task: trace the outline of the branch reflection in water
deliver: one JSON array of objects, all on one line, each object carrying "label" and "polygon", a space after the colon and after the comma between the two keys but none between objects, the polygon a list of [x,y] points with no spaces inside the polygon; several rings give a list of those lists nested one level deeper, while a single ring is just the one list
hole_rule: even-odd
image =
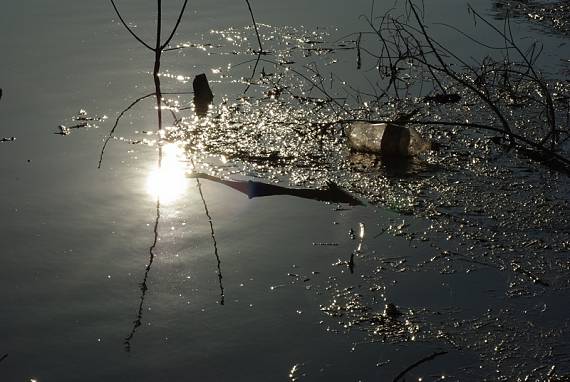
[{"label": "branch reflection in water", "polygon": [[[141,326],[145,299],[148,288],[147,282],[151,268],[155,258],[155,252],[158,240],[159,225],[161,214],[161,203],[171,203],[183,195],[186,190],[188,181],[185,175],[185,163],[178,157],[183,155],[182,149],[174,144],[163,145],[160,141],[164,136],[162,111],[163,105],[162,94],[185,94],[185,92],[175,93],[162,93],[159,75],[162,54],[167,48],[174,36],[180,24],[189,0],[185,0],[179,13],[176,22],[166,40],[162,42],[162,0],[157,0],[156,31],[156,39],[154,47],[138,36],[129,26],[118,9],[114,0],[110,0],[113,7],[121,23],[134,38],[142,45],[154,52],[154,59],[153,78],[156,92],[139,97],[118,115],[110,133],[103,143],[97,168],[101,168],[106,147],[113,136],[120,120],[125,113],[141,101],[152,96],[156,99],[156,105],[159,139],[159,155],[157,168],[150,173],[146,184],[147,191],[156,199],[156,212],[153,233],[153,240],[148,252],[149,256],[140,288],[141,292],[137,314],[130,332],[124,339],[125,350],[130,352],[131,342],[136,332],[137,328]],[[213,101],[213,96],[207,82],[205,75],[200,75],[194,80],[195,106],[195,112],[200,117],[206,116],[209,105]],[[211,236],[214,248],[214,253],[217,263],[218,282],[220,290],[220,304],[224,305],[224,291],[222,280],[221,265],[213,223],[199,179],[196,179],[199,192],[210,227]],[[175,125],[180,121],[174,111],[170,109]],[[199,91],[196,95],[196,86]]]},{"label": "branch reflection in water", "polygon": [[[364,205],[361,201],[342,189],[332,182],[328,182],[326,188],[321,190],[317,189],[290,188],[261,182],[228,180],[202,173],[194,173],[190,176],[196,178],[200,192],[212,231],[212,238],[214,243],[215,253],[219,264],[219,258],[217,252],[217,248],[211,219],[203,196],[199,179],[206,179],[213,182],[225,185],[231,188],[246,194],[249,199],[259,197],[281,195],[285,195],[333,203],[346,203],[353,206]],[[351,254],[348,264],[350,272],[354,274],[354,258],[362,253],[362,248],[364,237],[365,228],[363,223],[359,223],[358,244],[354,251]],[[219,272],[222,303],[223,305],[223,288],[221,282],[221,272]]]},{"label": "branch reflection in water", "polygon": [[224,292],[223,281],[222,283],[223,277],[221,269],[221,261],[219,256],[216,238],[212,219],[202,190],[202,186],[199,178],[196,178],[196,181],[201,199],[203,204],[205,213],[208,219],[214,249],[214,253],[217,263],[217,268],[218,282],[220,293],[220,305],[224,305],[225,297]]},{"label": "branch reflection in water", "polygon": [[[147,281],[155,256],[155,251],[158,240],[158,230],[160,217],[161,199],[160,193],[156,193],[156,212],[153,233],[153,241],[149,249],[149,259],[145,269],[144,277],[140,285],[141,295],[139,301],[139,305],[136,318],[133,322],[133,325],[128,335],[124,340],[124,345],[127,352],[131,350],[131,341],[135,334],[137,329],[142,323],[142,315],[147,289],[148,291]],[[163,148],[159,146],[158,170],[162,169],[163,152]]]}]

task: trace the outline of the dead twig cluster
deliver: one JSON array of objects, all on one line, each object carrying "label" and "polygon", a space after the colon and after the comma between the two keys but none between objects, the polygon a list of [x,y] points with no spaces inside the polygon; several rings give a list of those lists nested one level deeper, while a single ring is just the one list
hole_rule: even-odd
[{"label": "dead twig cluster", "polygon": [[[473,64],[461,58],[432,35],[423,18],[423,9],[411,0],[407,0],[405,14],[395,17],[389,12],[379,18],[365,17],[372,31],[367,33],[377,39],[370,49],[361,39],[362,31],[358,36],[356,47],[358,67],[361,67],[362,53],[375,59],[380,81],[385,86],[377,91],[376,103],[401,102],[409,98],[413,87],[425,103],[438,105],[457,103],[467,96],[472,105],[479,108],[480,114],[493,117],[474,122],[461,119],[461,113],[454,119],[446,121],[431,121],[419,118],[409,122],[420,125],[457,126],[496,133],[496,142],[554,168],[570,173],[570,160],[563,151],[560,144],[569,134],[570,126],[557,118],[558,112],[553,90],[536,65],[543,48],[537,41],[524,50],[514,38],[508,16],[506,16],[502,30],[487,20],[471,6],[467,7],[475,22],[487,27],[499,37],[504,46],[492,47],[450,25],[442,24],[474,43],[488,48],[490,54]],[[427,88],[428,96],[423,95],[425,82],[432,84]],[[523,113],[525,118],[516,118]],[[411,76],[412,71],[417,77]]]}]

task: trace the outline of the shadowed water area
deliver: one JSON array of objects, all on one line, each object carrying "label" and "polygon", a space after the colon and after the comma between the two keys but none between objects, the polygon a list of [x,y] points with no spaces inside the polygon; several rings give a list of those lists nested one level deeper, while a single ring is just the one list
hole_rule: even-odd
[{"label": "shadowed water area", "polygon": [[[2,174],[0,298],[0,381],[160,381],[164,380],[249,381],[438,381],[566,380],[570,374],[568,301],[570,172],[570,47],[567,39],[569,12],[564,2],[474,1],[403,2],[335,1],[249,2],[223,1],[215,5],[202,1],[189,3],[173,38],[164,48],[155,78],[156,2],[115,1],[128,28],[150,47],[145,49],[123,26],[110,2],[65,1],[5,5],[0,17],[3,57],[0,63],[0,170]],[[390,156],[359,149],[349,140],[354,124],[366,121],[412,129],[421,150],[414,156]],[[161,42],[168,38],[184,1],[163,1]],[[203,92],[203,73],[214,97]]]}]

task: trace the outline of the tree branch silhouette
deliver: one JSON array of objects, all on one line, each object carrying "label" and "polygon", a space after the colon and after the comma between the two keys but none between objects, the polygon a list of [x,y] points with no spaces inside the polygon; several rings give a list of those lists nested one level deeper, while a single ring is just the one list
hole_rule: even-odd
[{"label": "tree branch silhouette", "polygon": [[160,49],[164,51],[164,50],[168,45],[174,36],[181,22],[188,0],[185,0],[175,25],[172,30],[171,33],[165,42],[161,45]]},{"label": "tree branch silhouette", "polygon": [[128,25],[123,18],[116,5],[114,1],[115,0],[110,0],[111,3],[116,13],[120,20],[123,25],[127,30],[137,41],[150,50],[154,51],[154,49],[137,35],[134,32]]},{"label": "tree branch silhouette", "polygon": [[98,164],[98,168],[101,168],[104,155],[108,143],[112,138],[120,120],[126,112],[136,105],[139,102],[156,94],[153,92],[138,98],[134,101],[118,115],[110,132],[104,143],[100,153],[100,156]]}]

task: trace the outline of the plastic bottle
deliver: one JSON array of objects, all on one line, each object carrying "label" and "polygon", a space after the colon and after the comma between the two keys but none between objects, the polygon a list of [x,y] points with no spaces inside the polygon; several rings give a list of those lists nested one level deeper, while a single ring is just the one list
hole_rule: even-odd
[{"label": "plastic bottle", "polygon": [[386,156],[413,156],[429,150],[431,146],[430,143],[420,136],[414,129],[390,123],[380,123],[376,124],[367,122],[355,122],[347,127],[347,134],[350,146],[357,151],[379,154]]}]

